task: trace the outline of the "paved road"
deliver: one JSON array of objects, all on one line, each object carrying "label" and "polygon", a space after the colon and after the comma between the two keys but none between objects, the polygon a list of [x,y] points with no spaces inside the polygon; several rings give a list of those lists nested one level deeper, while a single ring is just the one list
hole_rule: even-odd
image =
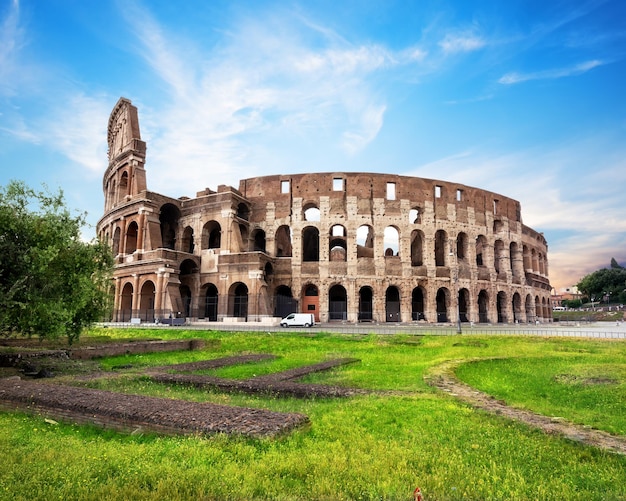
[{"label": "paved road", "polygon": [[[626,339],[626,322],[598,322],[594,323],[560,322],[535,325],[506,325],[502,324],[494,325],[472,325],[464,323],[462,327],[462,334],[499,335],[528,335],[552,337],[574,337],[620,339]],[[288,328],[293,332],[306,332],[325,331],[349,334],[402,334],[425,335],[457,335],[457,327],[453,325],[437,325],[421,323],[367,323],[355,324],[335,322],[331,322],[317,325],[309,329],[303,328]],[[147,327],[198,329],[210,329],[230,331],[243,331],[278,332],[287,330],[279,326],[269,325],[257,322],[228,323],[212,322],[193,322],[180,327],[160,326],[153,324],[123,324],[115,323],[106,325],[112,326]]]}]

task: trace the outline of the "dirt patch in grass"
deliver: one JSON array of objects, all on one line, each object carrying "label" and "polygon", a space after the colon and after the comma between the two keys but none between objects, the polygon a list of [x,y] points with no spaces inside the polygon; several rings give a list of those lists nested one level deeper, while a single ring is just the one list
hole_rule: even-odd
[{"label": "dirt patch in grass", "polygon": [[614,378],[606,376],[598,376],[594,377],[580,376],[572,374],[560,374],[555,376],[554,375],[554,380],[559,383],[564,384],[575,384],[588,386],[597,385],[607,385],[618,384],[618,380]]},{"label": "dirt patch in grass", "polygon": [[433,369],[425,378],[427,383],[477,408],[518,421],[540,429],[546,433],[561,435],[571,440],[600,448],[621,454],[626,454],[626,437],[622,437],[611,435],[605,432],[567,422],[563,417],[550,417],[511,407],[489,395],[479,391],[463,383],[455,376],[454,371],[457,366],[467,361],[449,361]]},{"label": "dirt patch in grass", "polygon": [[[109,373],[101,372],[93,362],[80,361],[81,370],[76,371],[76,361],[54,357],[55,368],[63,378],[55,378],[51,370],[44,381],[35,381],[34,367],[22,365],[3,374],[4,378],[0,379],[0,408],[40,413],[53,418],[97,425],[125,431],[145,430],[161,433],[224,433],[257,436],[274,436],[307,424],[309,418],[303,414],[273,412],[265,410],[118,393],[61,384],[98,378],[120,376],[123,372]],[[337,359],[242,381],[237,381],[208,376],[189,374],[190,372],[273,359],[273,354],[244,354],[216,359],[145,369],[144,374],[159,383],[189,385],[202,388],[304,398],[315,397],[346,397],[362,392],[353,389],[322,385],[299,383],[291,380],[349,363],[356,363],[358,359]],[[25,379],[14,375],[19,368],[23,375],[32,374],[33,378]],[[38,363],[49,364],[44,357],[38,357]],[[67,371],[60,370],[64,363]]]}]

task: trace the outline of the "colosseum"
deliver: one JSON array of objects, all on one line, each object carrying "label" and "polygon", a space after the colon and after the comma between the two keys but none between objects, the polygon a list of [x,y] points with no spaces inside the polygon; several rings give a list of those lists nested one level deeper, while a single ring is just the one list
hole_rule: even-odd
[{"label": "colosseum", "polygon": [[109,242],[115,256],[114,281],[115,296],[112,321],[139,322],[252,322],[273,323],[290,312],[311,312],[319,322],[417,322],[440,323],[506,323],[549,322],[551,317],[546,238],[522,223],[520,202],[495,193],[451,182],[389,174],[338,172],[264,176],[240,180],[238,189],[223,185],[198,192],[195,197],[174,198],[147,190],[146,143],[141,139],[137,108],[122,97],[113,109],[108,124],[108,166],[103,179],[105,211],[96,228],[99,237]]}]

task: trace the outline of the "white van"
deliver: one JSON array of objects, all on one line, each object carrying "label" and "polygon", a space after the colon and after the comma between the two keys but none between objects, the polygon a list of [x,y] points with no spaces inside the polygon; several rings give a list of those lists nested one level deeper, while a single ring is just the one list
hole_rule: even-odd
[{"label": "white van", "polygon": [[280,327],[299,326],[310,327],[315,325],[314,315],[309,313],[292,313],[287,316],[280,321]]}]

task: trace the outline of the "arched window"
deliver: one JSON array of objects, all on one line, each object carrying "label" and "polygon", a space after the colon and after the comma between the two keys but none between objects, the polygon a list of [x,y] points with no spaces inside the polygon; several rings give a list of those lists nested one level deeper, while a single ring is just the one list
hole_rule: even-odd
[{"label": "arched window", "polygon": [[356,236],[357,250],[357,258],[361,258],[365,257],[372,258],[374,257],[374,232],[372,227],[368,225],[361,225],[357,230]]},{"label": "arched window", "polygon": [[260,229],[255,229],[252,234],[253,251],[266,252],[266,235],[264,230]]},{"label": "arched window", "polygon": [[319,261],[319,230],[314,227],[307,227],[303,229],[302,244],[302,260],[305,262],[312,262]]},{"label": "arched window", "polygon": [[125,253],[130,254],[134,253],[137,249],[138,227],[137,223],[133,221],[129,225],[127,229],[126,236],[126,246]]},{"label": "arched window", "polygon": [[333,285],[329,291],[329,320],[347,320],[347,293],[345,288],[340,285]]},{"label": "arched window", "polygon": [[319,222],[321,214],[319,209],[316,205],[312,204],[306,204],[303,209],[304,215],[304,220],[310,222]]},{"label": "arched window", "polygon": [[384,240],[385,256],[399,256],[399,233],[397,229],[393,226],[389,226],[384,229]]},{"label": "arched window", "polygon": [[425,311],[425,290],[421,287],[415,287],[412,292],[412,320],[426,320]]},{"label": "arched window", "polygon": [[192,254],[194,250],[194,236],[193,227],[187,226],[183,232],[182,247],[182,251]]},{"label": "arched window", "polygon": [[278,228],[275,236],[276,254],[277,257],[292,257],[292,247],[291,230],[289,226],[283,225]]},{"label": "arched window", "polygon": [[446,266],[447,233],[443,230],[438,230],[435,234],[435,266]]},{"label": "arched window", "polygon": [[423,249],[424,235],[421,230],[414,230],[411,234],[411,266],[423,266]]},{"label": "arched window", "polygon": [[202,233],[201,244],[202,249],[217,249],[221,247],[221,227],[219,223],[215,221],[208,221],[203,227]]},{"label": "arched window", "polygon": [[180,216],[180,212],[178,208],[172,204],[166,204],[161,207],[159,218],[161,226],[162,247],[168,249],[175,250],[175,247],[178,229],[178,224]]},{"label": "arched window", "polygon": [[385,302],[386,310],[386,322],[400,322],[400,294],[398,288],[394,286],[389,286],[386,291],[386,304]]},{"label": "arched window", "polygon": [[418,207],[415,207],[409,210],[409,223],[412,224],[421,224],[421,219],[422,209]]},{"label": "arched window", "polygon": [[205,299],[204,316],[206,320],[213,321],[217,321],[218,307],[218,292],[217,287],[213,284],[208,284],[206,287]]},{"label": "arched window", "polygon": [[358,321],[373,321],[373,292],[372,287],[366,286],[359,289],[359,306]]},{"label": "arched window", "polygon": [[467,257],[467,246],[468,238],[466,233],[461,232],[457,235],[456,246],[456,255],[457,259],[461,261],[465,261]]},{"label": "arched window", "polygon": [[331,228],[329,238],[329,261],[346,261],[347,259],[346,229],[341,225],[333,225]]}]

